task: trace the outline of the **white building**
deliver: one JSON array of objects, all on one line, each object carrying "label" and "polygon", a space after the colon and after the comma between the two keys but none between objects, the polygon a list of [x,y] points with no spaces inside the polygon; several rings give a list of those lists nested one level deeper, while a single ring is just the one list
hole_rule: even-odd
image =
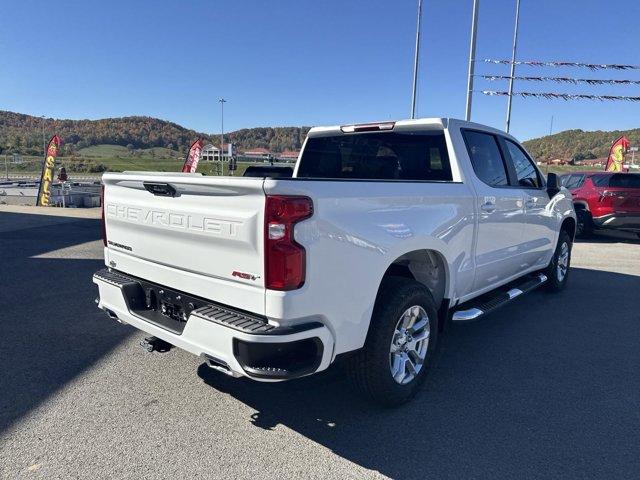
[{"label": "white building", "polygon": [[[208,144],[203,147],[201,155],[201,161],[220,161],[220,148],[212,144]],[[229,144],[224,144],[224,151],[222,157],[222,161],[229,161]]]}]

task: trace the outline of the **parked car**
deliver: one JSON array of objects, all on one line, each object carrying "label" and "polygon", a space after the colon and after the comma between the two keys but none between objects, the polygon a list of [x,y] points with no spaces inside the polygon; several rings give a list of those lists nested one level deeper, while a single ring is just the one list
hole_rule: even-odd
[{"label": "parked car", "polygon": [[629,231],[634,233],[640,237],[640,173],[585,172],[577,172],[561,176],[561,183],[571,192],[578,220],[578,235],[587,236],[591,234],[594,229],[612,229]]},{"label": "parked car", "polygon": [[[532,159],[516,139],[494,128],[457,120],[437,118],[315,128],[309,132],[291,178],[237,177],[209,177],[199,174],[145,173],[108,173],[104,175],[104,251],[106,267],[92,277],[99,289],[98,306],[111,317],[153,335],[144,345],[152,351],[159,339],[200,356],[210,367],[231,376],[266,381],[282,381],[323,371],[338,358],[344,356],[352,382],[366,395],[382,404],[397,405],[412,397],[426,377],[440,335],[448,321],[472,321],[543,284],[551,291],[561,290],[567,283],[576,219],[569,192],[561,187],[555,173],[545,179]],[[540,315],[549,314],[541,304]]]}]

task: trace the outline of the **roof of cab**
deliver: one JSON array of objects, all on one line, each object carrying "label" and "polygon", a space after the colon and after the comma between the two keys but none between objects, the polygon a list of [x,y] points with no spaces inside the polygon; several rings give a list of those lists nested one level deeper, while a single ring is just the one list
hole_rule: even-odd
[{"label": "roof of cab", "polygon": [[[308,137],[341,134],[348,134],[343,131],[341,127],[351,126],[374,125],[378,124],[382,125],[394,123],[394,127],[391,131],[404,131],[416,129],[446,129],[455,126],[459,128],[465,127],[466,128],[477,129],[511,137],[511,136],[502,131],[492,127],[476,123],[453,118],[433,117],[429,118],[407,119],[393,121],[384,121],[360,123],[346,123],[342,125],[313,127],[309,130]],[[389,131],[385,129],[381,129],[381,131]]]}]

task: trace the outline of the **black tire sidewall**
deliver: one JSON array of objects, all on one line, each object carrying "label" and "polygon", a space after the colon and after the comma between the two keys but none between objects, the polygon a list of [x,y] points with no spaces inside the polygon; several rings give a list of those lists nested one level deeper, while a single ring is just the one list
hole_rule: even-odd
[{"label": "black tire sidewall", "polygon": [[[371,396],[381,404],[391,406],[403,403],[414,396],[425,379],[433,358],[436,349],[438,332],[438,315],[433,298],[429,290],[421,284],[411,279],[399,278],[390,278],[383,286],[375,306],[365,348],[367,358],[366,365],[370,370],[369,386]],[[427,314],[429,319],[430,335],[428,348],[422,369],[412,381],[405,385],[401,385],[394,380],[391,373],[389,361],[390,347],[397,323],[404,312],[410,307],[417,305],[421,306]]]},{"label": "black tire sidewall", "polygon": [[577,235],[581,237],[586,237],[592,234],[593,228],[592,222],[591,215],[588,211],[583,209],[576,210],[577,222]]},{"label": "black tire sidewall", "polygon": [[[570,273],[572,249],[572,242],[570,237],[566,230],[561,230],[555,250],[551,261],[545,273],[548,277],[547,284],[547,289],[551,291],[560,291],[566,286]],[[566,242],[569,249],[569,255],[567,272],[562,280],[559,280],[557,276],[557,270],[558,260],[562,245]]]}]

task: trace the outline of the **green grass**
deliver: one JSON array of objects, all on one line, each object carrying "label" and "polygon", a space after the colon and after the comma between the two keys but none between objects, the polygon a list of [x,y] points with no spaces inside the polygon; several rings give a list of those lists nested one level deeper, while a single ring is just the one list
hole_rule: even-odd
[{"label": "green grass", "polygon": [[88,147],[78,150],[78,156],[83,157],[113,157],[121,155],[128,155],[130,154],[127,148],[123,146],[106,144],[102,144]]}]

